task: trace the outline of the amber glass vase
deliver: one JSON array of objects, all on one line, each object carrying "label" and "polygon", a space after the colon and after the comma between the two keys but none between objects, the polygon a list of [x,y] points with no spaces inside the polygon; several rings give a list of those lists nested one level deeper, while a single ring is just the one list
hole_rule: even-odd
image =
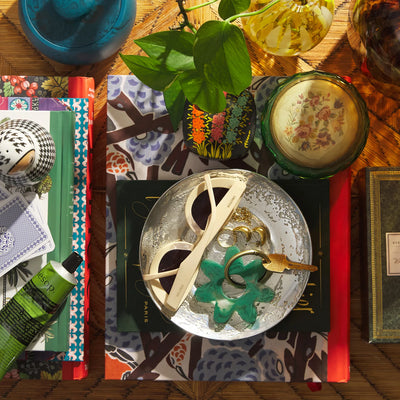
[{"label": "amber glass vase", "polygon": [[349,11],[349,20],[347,33],[349,42],[356,60],[359,64],[361,70],[372,82],[376,88],[390,97],[398,99],[400,95],[400,4],[399,0],[351,0]]},{"label": "amber glass vase", "polygon": [[[262,13],[248,17],[242,18],[243,29],[251,40],[256,43],[265,51],[271,54],[283,56],[294,56],[305,52],[313,48],[325,37],[329,30],[332,22],[334,11],[334,0],[281,0],[266,11]],[[252,12],[260,9],[268,4],[271,0],[251,0],[251,4],[248,11]]]}]

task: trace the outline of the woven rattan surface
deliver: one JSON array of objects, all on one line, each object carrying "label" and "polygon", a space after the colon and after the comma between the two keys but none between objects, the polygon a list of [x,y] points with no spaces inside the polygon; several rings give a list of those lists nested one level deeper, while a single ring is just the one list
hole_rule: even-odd
[{"label": "woven rattan surface", "polygon": [[[361,288],[359,276],[360,268],[365,268],[360,259],[361,247],[359,236],[360,215],[358,206],[359,194],[357,187],[359,172],[364,166],[398,166],[400,162],[400,115],[399,102],[387,98],[378,92],[361,73],[353,59],[346,35],[349,1],[337,0],[334,20],[328,36],[318,46],[301,57],[285,58],[267,55],[249,44],[253,65],[253,75],[290,75],[296,72],[318,69],[343,75],[349,75],[367,103],[371,122],[370,136],[364,151],[352,167],[352,258],[350,343],[351,363],[351,378],[349,383],[323,383],[321,390],[312,392],[306,383],[228,383],[109,381],[104,380],[104,257],[105,235],[105,154],[106,132],[106,77],[110,74],[128,74],[129,70],[117,55],[97,64],[79,67],[59,64],[45,57],[32,47],[22,32],[18,17],[18,4],[16,0],[0,0],[0,75],[77,75],[94,76],[96,84],[95,101],[93,199],[91,261],[91,312],[90,369],[87,379],[80,381],[53,381],[3,380],[0,384],[0,397],[7,399],[146,399],[280,399],[297,400],[301,399],[350,400],[400,399],[400,344],[371,345],[361,337]],[[148,33],[166,29],[176,23],[177,7],[174,0],[138,0],[136,24],[121,51],[127,55],[139,52],[132,40]],[[193,16],[194,23],[215,17],[215,9],[197,12]]]}]

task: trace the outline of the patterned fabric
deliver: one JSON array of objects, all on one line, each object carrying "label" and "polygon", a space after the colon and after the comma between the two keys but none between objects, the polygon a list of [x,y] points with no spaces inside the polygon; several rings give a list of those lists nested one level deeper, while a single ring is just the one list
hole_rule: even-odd
[{"label": "patterned fabric", "polygon": [[32,100],[44,97],[53,98],[59,98],[68,97],[69,76],[34,76],[2,75],[0,82],[0,96],[6,99],[15,97],[20,98],[27,98],[24,100],[16,100],[12,102],[15,104],[20,103],[22,107],[27,105],[27,99],[31,98]]},{"label": "patterned fabric", "polygon": [[[110,76],[108,80],[108,119],[106,164],[107,186],[106,227],[106,290],[105,379],[193,380],[246,381],[324,381],[327,377],[327,334],[313,332],[263,333],[247,339],[232,341],[213,341],[182,332],[177,333],[143,332],[117,332],[116,239],[116,211],[115,188],[117,180],[152,179],[156,180],[171,179],[177,180],[196,172],[216,168],[242,168],[260,173],[271,178],[285,178],[293,179],[276,166],[262,143],[259,119],[254,139],[245,158],[225,161],[202,159],[184,145],[182,128],[173,133],[161,93],[150,89],[133,76]],[[255,78],[250,90],[255,96],[257,112],[261,113],[267,96],[279,81],[277,77],[267,78]]]}]

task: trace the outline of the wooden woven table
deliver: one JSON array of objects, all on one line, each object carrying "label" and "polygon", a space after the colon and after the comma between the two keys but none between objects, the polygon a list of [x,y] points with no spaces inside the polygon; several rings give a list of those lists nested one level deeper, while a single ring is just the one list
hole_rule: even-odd
[{"label": "wooden woven table", "polygon": [[[351,312],[351,378],[349,383],[323,383],[321,390],[313,392],[305,383],[256,383],[168,382],[104,381],[104,258],[105,236],[105,159],[107,74],[128,74],[129,70],[117,55],[97,64],[78,67],[59,64],[45,57],[32,47],[22,32],[18,17],[18,5],[16,0],[0,0],[0,75],[73,75],[94,76],[96,84],[95,101],[93,198],[91,260],[91,316],[90,367],[88,377],[81,381],[58,381],[4,380],[0,382],[0,397],[7,399],[210,399],[297,399],[353,400],[400,399],[400,344],[371,345],[361,337],[361,300],[360,269],[367,267],[360,264],[361,244],[359,237],[359,193],[357,187],[359,172],[364,166],[400,166],[400,147],[399,143],[400,117],[399,103],[380,95],[360,72],[353,60],[346,33],[349,1],[338,0],[333,24],[328,35],[318,46],[301,57],[285,58],[267,55],[249,43],[254,75],[290,75],[297,72],[318,69],[343,75],[349,75],[368,105],[371,127],[368,142],[362,154],[352,166],[352,249]],[[166,29],[176,23],[177,7],[173,0],[138,0],[136,23],[128,39],[120,51],[125,54],[136,54],[140,50],[132,43],[134,39],[155,31]],[[194,23],[215,17],[215,9],[197,11],[194,15]]]}]

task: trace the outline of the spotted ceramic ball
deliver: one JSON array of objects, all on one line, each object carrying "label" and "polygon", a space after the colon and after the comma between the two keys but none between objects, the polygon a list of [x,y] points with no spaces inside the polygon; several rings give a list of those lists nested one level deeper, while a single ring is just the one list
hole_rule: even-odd
[{"label": "spotted ceramic ball", "polygon": [[4,182],[7,186],[28,186],[36,184],[46,177],[54,164],[56,155],[55,143],[50,133],[42,126],[34,121],[25,119],[10,119],[0,124],[0,180]]},{"label": "spotted ceramic ball", "polygon": [[206,158],[223,160],[241,158],[245,156],[254,138],[256,123],[256,108],[253,96],[247,89],[238,96],[227,94],[226,96],[227,106],[223,112],[215,114],[211,114],[203,111],[193,104],[186,101],[183,120],[183,134],[185,143],[188,148],[202,157]]},{"label": "spotted ceramic ball", "polygon": [[33,162],[35,154],[35,149],[33,141],[28,136],[14,128],[9,128],[1,130],[0,139],[0,172],[5,175],[21,175],[25,169],[29,168]]}]

